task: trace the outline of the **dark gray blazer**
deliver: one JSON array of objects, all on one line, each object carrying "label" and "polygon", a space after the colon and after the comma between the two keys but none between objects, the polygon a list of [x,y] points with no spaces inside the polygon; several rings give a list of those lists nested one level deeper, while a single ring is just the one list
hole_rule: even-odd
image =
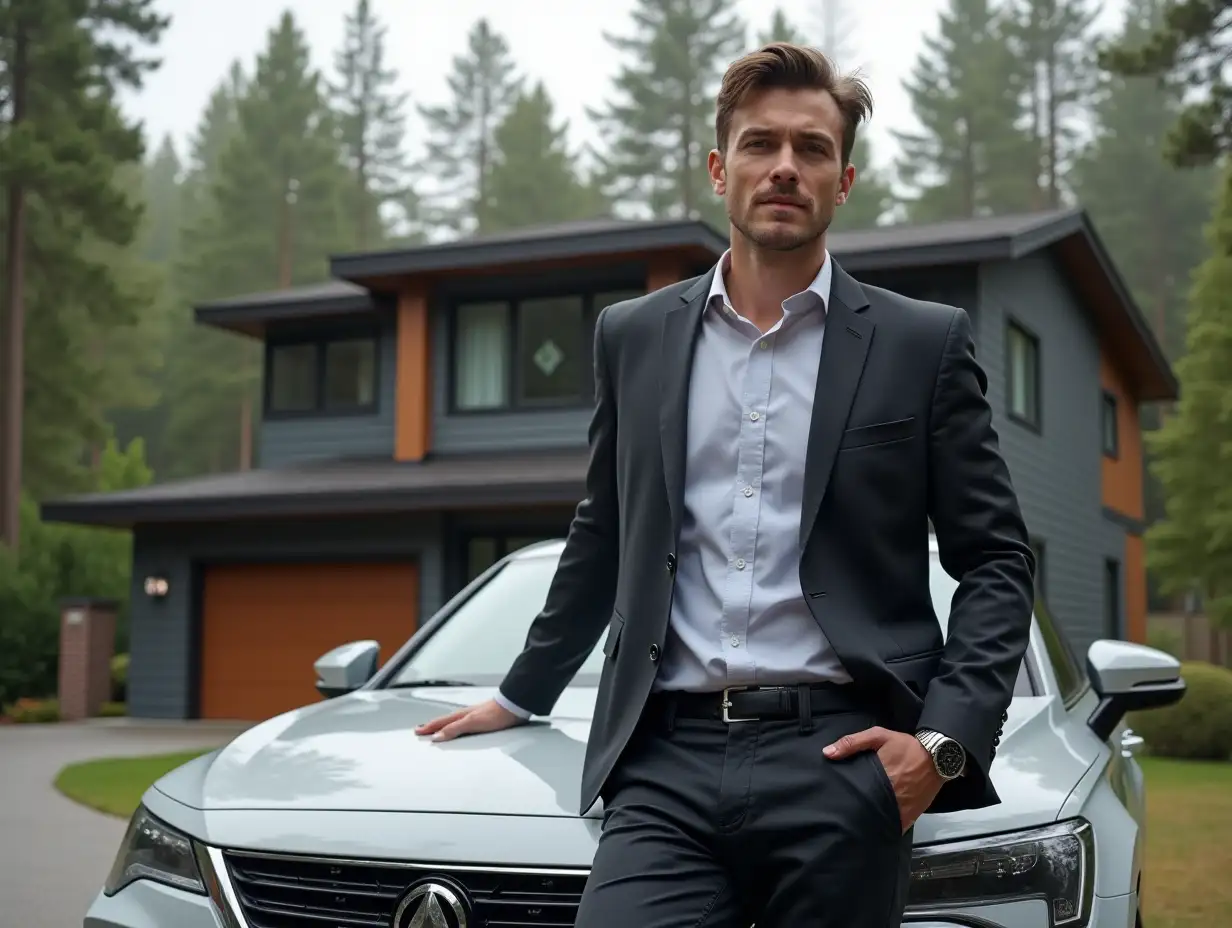
[{"label": "dark gray blazer", "polygon": [[[806,459],[800,576],[811,612],[883,726],[903,731],[932,727],[962,742],[969,754],[968,771],[942,789],[930,812],[977,808],[1001,801],[987,776],[1027,643],[1033,604],[1035,563],[1017,500],[992,426],[985,374],[976,360],[967,312],[860,285],[836,263]],[[670,610],[681,515],[688,389],[693,347],[713,272],[607,308],[598,317],[594,341],[596,404],[589,431],[590,453],[585,500],[578,506],[546,605],[502,684],[502,694],[530,712],[546,714],[606,629],[605,662],[584,764],[580,810],[591,807],[642,713],[661,656]],[[944,648],[930,594],[928,526],[931,518],[944,568],[959,581]]]}]

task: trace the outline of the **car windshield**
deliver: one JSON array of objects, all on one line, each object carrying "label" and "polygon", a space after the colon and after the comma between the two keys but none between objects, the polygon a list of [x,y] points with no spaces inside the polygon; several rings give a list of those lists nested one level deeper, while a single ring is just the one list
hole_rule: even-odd
[{"label": "car windshield", "polygon": [[[386,684],[390,686],[413,685],[416,681],[449,680],[488,686],[498,685],[524,645],[529,626],[544,604],[559,560],[558,549],[548,549],[540,553],[526,553],[507,562],[481,586],[430,636]],[[931,557],[930,583],[934,605],[944,637],[952,599],[958,583],[944,571],[935,552]],[[597,685],[603,664],[602,635],[572,681],[578,685]],[[1015,695],[1030,695],[1029,683],[1025,673],[1020,673]]]}]

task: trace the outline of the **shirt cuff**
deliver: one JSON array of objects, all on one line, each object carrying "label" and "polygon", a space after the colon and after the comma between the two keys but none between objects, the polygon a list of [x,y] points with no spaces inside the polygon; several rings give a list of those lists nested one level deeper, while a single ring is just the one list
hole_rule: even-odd
[{"label": "shirt cuff", "polygon": [[509,700],[498,690],[494,698],[497,703],[507,710],[523,720],[529,719],[532,714]]}]

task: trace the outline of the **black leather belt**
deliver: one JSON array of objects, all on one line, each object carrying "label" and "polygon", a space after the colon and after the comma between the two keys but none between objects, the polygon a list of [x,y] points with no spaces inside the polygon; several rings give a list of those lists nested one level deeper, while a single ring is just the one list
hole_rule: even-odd
[{"label": "black leather belt", "polygon": [[852,685],[822,683],[793,686],[733,686],[717,692],[664,691],[653,694],[652,699],[660,702],[676,718],[720,720],[729,723],[744,721],[800,719],[822,714],[869,710],[866,702],[860,699]]}]

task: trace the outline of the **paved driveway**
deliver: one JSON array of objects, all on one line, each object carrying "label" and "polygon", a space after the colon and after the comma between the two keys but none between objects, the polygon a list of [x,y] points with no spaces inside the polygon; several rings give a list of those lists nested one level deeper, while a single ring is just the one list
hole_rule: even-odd
[{"label": "paved driveway", "polygon": [[124,720],[98,720],[80,724],[0,725],[0,928],[79,928],[88,907],[106,875],[126,825],[124,821],[97,813],[62,797],[51,784],[64,764],[101,757],[160,753],[224,744],[240,730],[235,726],[195,725],[188,723],[143,723]]}]

